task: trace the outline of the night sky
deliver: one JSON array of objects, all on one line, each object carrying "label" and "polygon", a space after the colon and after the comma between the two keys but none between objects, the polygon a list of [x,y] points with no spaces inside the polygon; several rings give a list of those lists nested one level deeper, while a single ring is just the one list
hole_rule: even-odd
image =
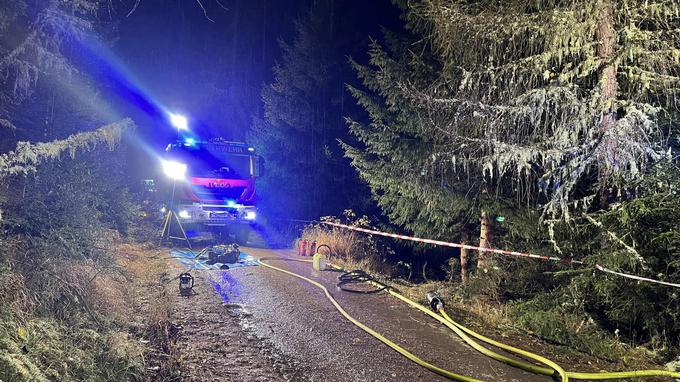
[{"label": "night sky", "polygon": [[[253,118],[262,112],[261,89],[272,80],[272,68],[280,58],[279,39],[290,43],[295,35],[295,23],[310,10],[315,2],[307,0],[283,1],[221,1],[222,7],[215,0],[204,0],[206,15],[196,1],[182,0],[142,0],[129,17],[124,17],[116,29],[117,40],[112,47],[113,54],[138,92],[137,97],[146,98],[144,102],[117,89],[111,96],[121,114],[133,117],[139,126],[139,134],[154,150],[163,148],[173,137],[173,131],[169,129],[163,115],[152,111],[142,105],[146,101],[188,116],[193,130],[206,137],[220,136],[230,140],[243,140]],[[346,37],[352,40],[353,51],[341,52],[360,61],[365,61],[370,38],[381,38],[380,27],[398,28],[400,24],[398,9],[387,0],[369,2],[354,0],[338,3],[340,11],[335,17],[342,23],[351,23],[356,35]],[[348,77],[347,82],[357,81]]]}]

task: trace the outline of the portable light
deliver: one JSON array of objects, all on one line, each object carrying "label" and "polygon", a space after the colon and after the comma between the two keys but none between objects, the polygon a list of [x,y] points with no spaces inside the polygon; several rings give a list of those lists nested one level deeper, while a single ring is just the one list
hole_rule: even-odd
[{"label": "portable light", "polygon": [[186,164],[175,161],[167,160],[162,160],[162,165],[164,173],[170,178],[174,180],[179,180],[184,179],[187,168]]},{"label": "portable light", "polygon": [[179,130],[188,130],[188,121],[186,117],[182,115],[178,114],[171,113],[170,116],[170,120],[171,124]]}]

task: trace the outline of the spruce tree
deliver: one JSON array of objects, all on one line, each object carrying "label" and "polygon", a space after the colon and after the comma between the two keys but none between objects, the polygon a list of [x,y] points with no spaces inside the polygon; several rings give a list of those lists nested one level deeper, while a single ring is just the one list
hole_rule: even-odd
[{"label": "spruce tree", "polygon": [[[417,235],[452,240],[468,241],[477,234],[477,229],[493,227],[493,218],[500,215],[513,215],[512,222],[517,223],[531,216],[532,210],[515,210],[515,201],[510,194],[501,189],[497,195],[491,191],[494,186],[489,179],[484,179],[481,172],[471,168],[465,173],[455,162],[443,161],[455,148],[449,137],[436,125],[444,122],[445,114],[427,113],[411,100],[409,91],[404,85],[425,86],[438,78],[442,67],[418,36],[402,36],[386,33],[386,49],[375,41],[370,48],[370,63],[367,67],[354,62],[354,67],[367,90],[349,86],[351,92],[368,114],[369,123],[356,119],[347,119],[352,132],[361,144],[343,144],[347,155],[364,180],[369,184],[378,203],[392,223],[402,226]],[[481,244],[486,245],[491,231],[481,232]],[[487,256],[479,256],[485,269],[492,265],[482,261]],[[464,265],[467,261],[467,250],[460,262]]]},{"label": "spruce tree", "polygon": [[449,114],[436,126],[458,146],[445,160],[455,158],[467,168],[483,172],[485,178],[509,178],[520,197],[542,204],[551,217],[569,218],[571,211],[586,208],[603,208],[636,192],[627,186],[645,173],[650,166],[670,159],[668,143],[670,126],[677,119],[680,66],[680,4],[667,1],[590,0],[555,1],[551,0],[506,2],[427,0],[414,5],[408,14],[410,28],[425,35],[443,68],[438,79],[421,88],[405,84],[412,100],[423,108],[421,113]]},{"label": "spruce tree", "polygon": [[[680,86],[680,14],[677,2],[659,1],[426,1],[404,3],[407,26],[413,37],[403,43],[371,46],[371,66],[356,66],[366,88],[351,90],[369,114],[370,122],[350,120],[350,128],[362,145],[346,145],[346,151],[391,220],[425,236],[455,238],[462,223],[476,224],[475,216],[486,215],[493,228],[509,231],[495,237],[494,247],[506,239],[512,249],[548,250],[538,217],[542,215],[550,223],[547,228],[553,248],[568,256],[650,278],[676,282],[680,273],[677,263],[679,229],[676,216],[678,188],[677,147],[678,90]],[[528,328],[539,332],[547,323],[565,326],[571,320],[585,320],[621,330],[622,335],[640,342],[655,337],[676,344],[679,332],[674,290],[597,272],[583,272],[574,277],[547,277],[542,271],[551,265],[509,262],[504,283],[505,295],[530,300],[519,309]],[[493,217],[503,208],[510,212],[507,222],[495,225]]]},{"label": "spruce tree", "polygon": [[76,41],[94,30],[98,14],[108,6],[105,0],[76,0],[50,1],[19,0],[15,1],[4,1],[0,13],[0,35],[4,37],[0,43],[0,72],[2,76],[0,80],[0,111],[0,117],[7,118],[8,106],[15,105],[29,97],[39,78],[46,74],[79,75],[78,71],[70,61],[68,55],[61,50],[65,43]]},{"label": "spruce tree", "polygon": [[[411,106],[397,84],[418,81],[426,83],[434,78],[435,72],[427,67],[419,57],[413,57],[405,47],[411,42],[394,35],[387,35],[390,53],[377,42],[373,42],[370,51],[370,66],[364,66],[352,61],[354,67],[367,90],[350,86],[349,90],[368,114],[371,123],[364,123],[360,120],[348,119],[350,130],[363,145],[343,144],[344,148],[353,165],[370,186],[379,205],[394,224],[404,225],[416,234],[436,232],[450,234],[450,225],[465,208],[448,209],[457,202],[468,203],[465,199],[428,203],[429,195],[422,191],[424,180],[429,178],[427,160],[436,142],[414,126],[416,120]],[[456,195],[445,190],[451,185],[442,184],[442,197]],[[442,220],[436,215],[450,216]]]},{"label": "spruce tree", "polygon": [[258,189],[262,201],[261,206],[271,217],[282,218],[315,219],[322,215],[339,214],[345,209],[360,206],[363,199],[357,177],[345,158],[337,140],[348,135],[344,122],[346,95],[344,80],[352,75],[344,55],[353,48],[354,33],[351,25],[340,23],[341,15],[335,1],[316,2],[309,14],[297,23],[297,33],[292,43],[280,42],[282,53],[281,61],[274,69],[274,82],[263,87],[264,119],[256,118],[248,139],[266,160],[266,171]]},{"label": "spruce tree", "polygon": [[103,30],[108,30],[110,26],[105,20],[110,22],[115,11],[114,5],[106,0],[66,0],[62,1],[18,0],[3,2],[0,14],[0,152],[12,151],[17,140],[31,141],[60,139],[79,131],[85,123],[95,126],[113,121],[102,117],[103,102],[95,89],[102,85],[93,81],[77,60],[81,49],[80,44],[84,39],[96,40]]},{"label": "spruce tree", "polygon": [[[347,151],[396,223],[424,227],[433,225],[435,234],[460,219],[448,211],[449,218],[422,217],[429,204],[435,212],[456,205],[449,200],[456,192],[444,192],[445,187],[432,187],[447,195],[442,200],[428,194],[418,182],[426,172],[453,190],[458,186],[467,200],[486,196],[492,204],[531,214],[538,206],[548,219],[569,218],[571,212],[605,207],[611,202],[633,196],[637,191],[627,186],[647,171],[648,167],[670,159],[667,142],[677,108],[679,60],[678,5],[672,2],[586,1],[531,1],[507,2],[434,0],[403,4],[409,31],[415,36],[409,46],[393,53],[394,59],[377,46],[372,46],[373,68],[359,68],[359,75],[372,93],[353,91],[371,116],[372,124],[365,126],[352,122],[351,129],[367,147]],[[402,206],[406,187],[421,198],[414,205],[424,203],[426,208]],[[397,172],[402,180],[376,173],[380,167],[383,173]],[[478,216],[494,212],[477,204]],[[406,211],[417,210],[421,221]],[[401,168],[395,163],[399,159],[405,163]],[[404,150],[407,140],[414,146]],[[406,152],[414,154],[405,161]]]}]

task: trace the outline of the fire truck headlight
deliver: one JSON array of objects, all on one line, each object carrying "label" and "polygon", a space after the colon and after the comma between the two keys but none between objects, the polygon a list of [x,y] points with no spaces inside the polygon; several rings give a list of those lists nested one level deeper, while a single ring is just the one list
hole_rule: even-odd
[{"label": "fire truck headlight", "polygon": [[244,216],[245,219],[248,220],[255,220],[257,216],[256,212],[254,211],[247,211]]},{"label": "fire truck headlight", "polygon": [[188,211],[186,210],[180,210],[178,214],[180,218],[186,219],[190,218],[190,215]]},{"label": "fire truck headlight", "polygon": [[186,164],[174,161],[167,161],[163,160],[162,163],[163,170],[166,175],[170,178],[174,180],[180,180],[184,178],[187,168]]}]

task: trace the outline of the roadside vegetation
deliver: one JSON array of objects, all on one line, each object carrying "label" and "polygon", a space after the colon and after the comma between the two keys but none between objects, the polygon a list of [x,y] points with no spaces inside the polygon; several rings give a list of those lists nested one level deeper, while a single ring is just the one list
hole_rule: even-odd
[{"label": "roadside vegetation", "polygon": [[[131,127],[123,123],[102,128],[99,135],[81,135],[71,137],[71,142],[59,141],[37,146],[26,145],[19,151],[3,155],[2,160],[16,175],[0,174],[2,180],[3,212],[0,228],[0,373],[5,381],[90,380],[108,380],[113,381],[141,379],[144,365],[139,341],[129,335],[129,322],[133,311],[128,303],[129,281],[125,272],[115,260],[113,255],[122,239],[134,228],[130,225],[138,213],[126,194],[119,189],[122,174],[115,164],[124,150],[112,152],[106,141],[112,144],[120,139],[121,129]],[[71,157],[68,152],[79,139],[94,149]],[[52,159],[64,155],[60,160]]]},{"label": "roadside vegetation", "polygon": [[[151,375],[149,367],[162,367],[149,356],[151,345],[141,339],[158,337],[149,332],[163,331],[163,315],[139,315],[136,308],[142,272],[134,273],[120,257],[120,245],[144,234],[140,204],[132,193],[136,181],[131,178],[128,158],[133,147],[130,139],[135,129],[133,121],[116,116],[101,98],[98,86],[80,66],[83,38],[94,39],[109,26],[100,16],[112,14],[107,2],[94,0],[44,1],[21,0],[3,3],[0,13],[1,59],[0,101],[0,379],[5,382],[40,381],[143,381]],[[148,268],[148,276],[157,275]]]},{"label": "roadside vegetation", "polygon": [[[139,208],[140,202],[129,193],[124,162],[128,148],[123,138],[133,127],[128,120],[96,130],[72,136],[64,140],[35,145],[25,144],[20,151],[0,155],[0,163],[11,163],[12,175],[1,167],[3,207],[0,225],[0,379],[7,382],[36,381],[112,381],[179,380],[179,367],[175,344],[177,329],[171,322],[172,300],[167,255],[148,244],[137,244],[138,238],[148,238],[149,227]],[[73,142],[79,142],[89,149],[78,148]]]}]

